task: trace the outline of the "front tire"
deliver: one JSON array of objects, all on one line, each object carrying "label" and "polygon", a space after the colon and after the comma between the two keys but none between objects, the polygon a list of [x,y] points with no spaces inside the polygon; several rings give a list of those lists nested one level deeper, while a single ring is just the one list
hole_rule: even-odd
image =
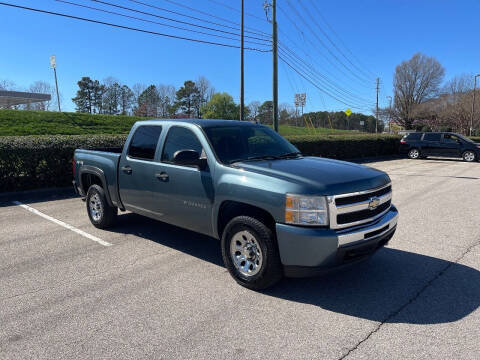
[{"label": "front tire", "polygon": [[464,152],[463,151],[462,157],[464,161],[468,162],[472,162],[476,160],[476,154],[472,151],[468,150]]},{"label": "front tire", "polygon": [[96,227],[101,229],[105,229],[111,226],[115,221],[117,217],[118,212],[118,208],[113,206],[109,205],[103,188],[98,185],[93,185],[88,189],[86,201],[87,210],[91,223]]},{"label": "front tire", "polygon": [[280,260],[278,248],[274,234],[270,229],[257,219],[247,216],[239,216],[232,219],[225,228],[221,241],[222,255],[224,263],[229,272],[236,282],[245,287],[254,290],[261,290],[272,286],[281,280],[283,276],[283,269]]},{"label": "front tire", "polygon": [[419,159],[420,157],[420,152],[417,148],[413,148],[411,149],[410,149],[408,153],[408,157],[411,159]]}]

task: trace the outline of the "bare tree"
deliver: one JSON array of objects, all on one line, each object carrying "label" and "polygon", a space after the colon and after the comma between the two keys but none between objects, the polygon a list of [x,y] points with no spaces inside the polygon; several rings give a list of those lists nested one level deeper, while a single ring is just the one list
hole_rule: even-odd
[{"label": "bare tree", "polygon": [[145,84],[139,83],[137,83],[132,86],[132,90],[135,98],[136,103],[137,102],[140,95],[146,90],[147,86]]},{"label": "bare tree", "polygon": [[195,82],[195,84],[198,90],[199,93],[198,114],[201,118],[200,109],[209,102],[215,92],[214,88],[206,77],[202,76],[200,76]]},{"label": "bare tree", "polygon": [[432,98],[438,94],[440,85],[444,76],[444,68],[435,58],[427,56],[418,52],[409,60],[403,62],[396,67],[394,78],[394,117],[395,121],[407,129],[411,129],[414,121],[414,110],[416,106]]},{"label": "bare tree", "polygon": [[0,90],[14,90],[16,89],[16,85],[13,82],[6,79],[0,79]]},{"label": "bare tree", "polygon": [[55,87],[48,83],[44,81],[36,81],[29,87],[29,91],[33,93],[48,94],[51,96],[51,100],[37,103],[29,104],[24,107],[28,109],[35,110],[48,111],[55,110],[57,106],[57,101]]},{"label": "bare tree", "polygon": [[173,106],[175,102],[176,94],[176,90],[174,85],[170,85],[158,84],[157,89],[159,97],[159,115],[161,118],[165,118],[169,117],[172,113]]},{"label": "bare tree", "polygon": [[251,101],[248,106],[249,109],[250,119],[256,122],[257,118],[261,104],[259,101]]}]

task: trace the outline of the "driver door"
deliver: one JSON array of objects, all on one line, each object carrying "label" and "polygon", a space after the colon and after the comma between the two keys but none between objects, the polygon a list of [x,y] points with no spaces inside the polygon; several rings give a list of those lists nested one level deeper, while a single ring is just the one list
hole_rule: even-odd
[{"label": "driver door", "polygon": [[211,219],[212,207],[214,196],[211,170],[207,166],[203,171],[195,166],[179,165],[174,163],[174,154],[180,150],[193,150],[205,157],[205,152],[196,134],[188,127],[174,125],[170,127],[164,143],[159,170],[162,176],[158,180],[160,184],[155,195],[160,198],[158,203],[163,205],[164,221],[174,225],[182,227],[205,234],[211,234],[212,226]]}]

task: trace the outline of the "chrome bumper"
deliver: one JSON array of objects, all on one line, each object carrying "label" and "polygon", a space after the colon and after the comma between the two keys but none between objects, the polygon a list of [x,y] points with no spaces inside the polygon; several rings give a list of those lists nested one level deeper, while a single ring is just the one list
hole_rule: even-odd
[{"label": "chrome bumper", "polygon": [[351,245],[358,242],[372,240],[378,237],[383,235],[392,229],[397,225],[398,219],[398,212],[395,207],[392,206],[388,212],[381,218],[373,224],[365,227],[360,227],[353,229],[348,229],[341,231],[337,231],[338,237],[338,247],[346,246]]}]

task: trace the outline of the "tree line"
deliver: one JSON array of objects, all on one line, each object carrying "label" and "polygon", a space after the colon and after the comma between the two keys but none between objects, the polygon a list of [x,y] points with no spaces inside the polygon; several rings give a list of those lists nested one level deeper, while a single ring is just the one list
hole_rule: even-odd
[{"label": "tree line", "polygon": [[[392,107],[382,109],[382,118],[389,119],[406,129],[413,129],[427,131],[453,131],[468,135],[470,131],[471,123],[473,118],[473,133],[480,128],[480,111],[473,112],[473,104],[474,78],[473,74],[464,74],[458,75],[449,80],[444,82],[445,69],[437,59],[417,52],[411,59],[404,61],[395,68],[393,87],[394,94]],[[476,96],[475,107],[480,110],[480,99]]]}]

